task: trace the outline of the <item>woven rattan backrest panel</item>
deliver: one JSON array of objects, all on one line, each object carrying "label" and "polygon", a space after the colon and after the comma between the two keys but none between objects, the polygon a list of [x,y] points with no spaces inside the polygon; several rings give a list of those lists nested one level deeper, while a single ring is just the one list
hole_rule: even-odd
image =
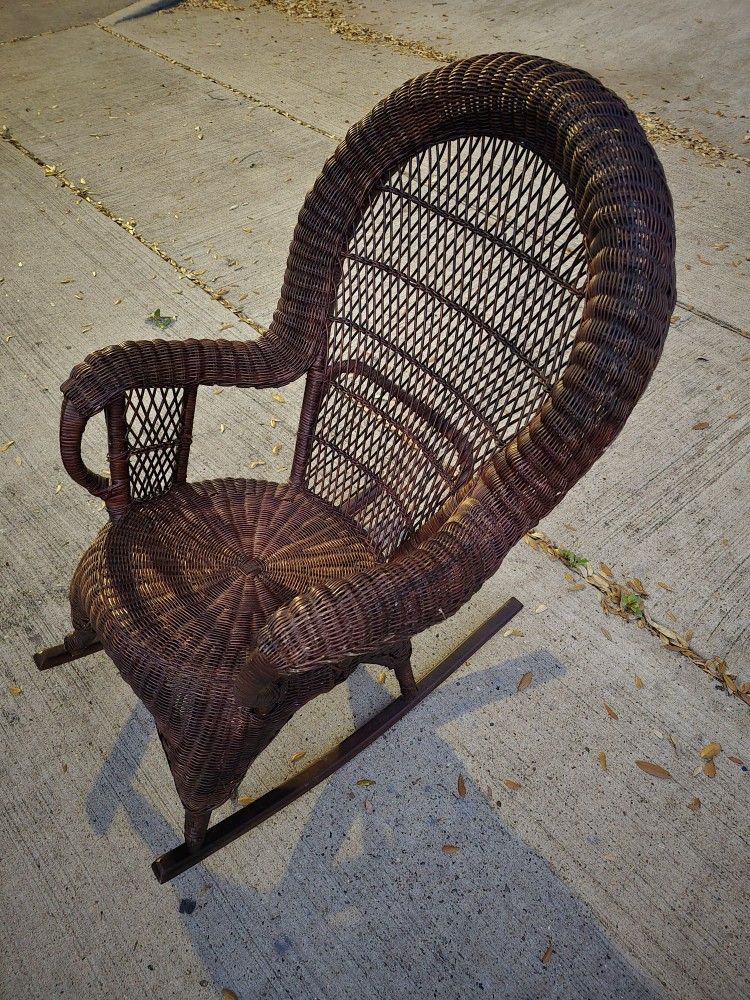
[{"label": "woven rattan backrest panel", "polygon": [[533,417],[563,369],[582,313],[588,259],[569,195],[556,173],[535,153],[521,145],[495,136],[471,136],[433,144],[379,181],[349,242],[331,320],[325,375],[306,473],[309,489],[352,514],[385,558],[410,537],[479,466]]}]

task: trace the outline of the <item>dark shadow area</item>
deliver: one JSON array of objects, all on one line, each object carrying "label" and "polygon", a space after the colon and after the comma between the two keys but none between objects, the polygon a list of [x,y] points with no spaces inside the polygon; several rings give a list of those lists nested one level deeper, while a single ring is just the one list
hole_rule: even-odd
[{"label": "dark shadow area", "polygon": [[[523,1000],[576,998],[657,1000],[664,994],[611,943],[592,912],[537,854],[504,825],[502,775],[491,798],[466,778],[466,797],[456,794],[456,779],[468,766],[439,735],[439,726],[514,695],[521,674],[533,670],[534,685],[543,685],[565,671],[548,653],[538,653],[447,682],[397,727],[323,785],[289,859],[281,865],[268,841],[284,813],[160,891],[175,893],[175,919],[181,920],[206,971],[204,986],[231,987],[241,1000],[273,997],[312,998],[470,998],[482,996]],[[135,830],[155,856],[177,841],[177,833],[133,786],[133,779],[155,730],[147,711],[140,704],[128,720],[88,799],[89,822],[104,836],[118,808],[123,805]],[[358,724],[363,706],[383,692],[361,669],[348,682]],[[239,864],[249,868],[246,883],[221,874]],[[355,783],[365,775],[376,783],[363,788]],[[447,842],[460,848],[452,854],[441,850]],[[547,962],[541,960],[551,942],[554,952]]]}]

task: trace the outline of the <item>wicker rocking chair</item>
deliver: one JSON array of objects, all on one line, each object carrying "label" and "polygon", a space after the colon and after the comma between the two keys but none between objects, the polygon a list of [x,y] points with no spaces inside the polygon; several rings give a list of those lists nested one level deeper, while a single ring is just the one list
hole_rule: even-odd
[{"label": "wicker rocking chair", "polygon": [[[410,667],[410,637],[452,615],[497,570],[509,549],[559,501],[620,431],[659,359],[675,299],[672,202],[657,157],[625,104],[586,73],[537,57],[503,54],[467,59],[405,83],[352,129],[322,170],[299,215],[279,303],[270,330],[254,342],[203,340],[130,342],[92,353],[62,386],[61,452],[70,477],[106,502],[110,519],[78,566],[71,587],[72,635],[34,658],[42,670],[103,648],[152,713],[185,811],[185,843],[153,863],[158,879],[167,880],[260,822],[347,761],[426,695],[521,606],[512,600],[417,686]],[[291,479],[284,484],[243,479],[188,483],[186,477],[197,386],[280,387],[307,373]],[[337,749],[281,787],[209,828],[211,811],[232,797],[251,763],[303,703],[346,679],[359,663],[380,663],[395,670],[403,695]],[[85,467],[80,453],[84,426],[100,410],[106,413],[111,476],[106,480]]]}]

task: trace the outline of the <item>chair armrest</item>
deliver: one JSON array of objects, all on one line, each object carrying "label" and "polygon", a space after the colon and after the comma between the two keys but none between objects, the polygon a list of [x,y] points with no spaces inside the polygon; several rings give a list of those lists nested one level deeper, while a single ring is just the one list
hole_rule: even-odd
[{"label": "chair armrest", "polygon": [[279,609],[258,636],[255,648],[248,653],[245,671],[238,677],[235,690],[238,703],[264,711],[271,709],[278,698],[285,678],[327,664],[363,660],[448,618],[464,604],[497,569],[508,551],[531,528],[531,517],[511,484],[499,481],[495,467],[489,464],[463,497],[454,497],[443,525],[432,536],[382,564],[341,581],[314,588]]},{"label": "chair armrest", "polygon": [[[188,340],[171,342],[160,340],[130,342],[96,351],[75,367],[61,388],[64,395],[60,427],[60,444],[63,463],[70,477],[105,502],[112,518],[122,517],[132,500],[147,500],[159,495],[186,477],[197,386],[202,384],[260,388],[283,385],[304,374],[310,363],[301,353],[290,357],[290,352],[281,350],[276,337],[268,333],[256,341]],[[87,420],[102,410],[106,413],[109,452],[110,478],[106,479],[88,470],[81,457],[81,443]]]}]

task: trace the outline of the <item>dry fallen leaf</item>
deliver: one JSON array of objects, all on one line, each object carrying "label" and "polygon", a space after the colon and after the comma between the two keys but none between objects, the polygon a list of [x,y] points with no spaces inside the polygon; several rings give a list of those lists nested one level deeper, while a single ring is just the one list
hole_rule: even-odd
[{"label": "dry fallen leaf", "polygon": [[286,401],[283,395],[277,391],[272,392],[272,399],[280,403],[285,403]]},{"label": "dry fallen leaf", "polygon": [[606,770],[607,768],[607,762],[606,753],[602,751],[598,756],[599,765],[601,769]]},{"label": "dry fallen leaf", "polygon": [[663,779],[672,779],[672,776],[669,771],[658,765],[646,760],[635,760],[636,766],[645,772],[655,777]]},{"label": "dry fallen leaf", "polygon": [[357,781],[355,785],[362,787],[368,787],[372,786],[376,784],[375,780],[367,778],[362,778]]},{"label": "dry fallen leaf", "polygon": [[673,588],[667,583],[663,581],[657,581],[657,586],[669,592],[673,592]]},{"label": "dry fallen leaf", "polygon": [[385,684],[386,678],[386,671],[382,669],[377,676],[377,681],[380,685]]},{"label": "dry fallen leaf", "polygon": [[503,633],[503,637],[509,637],[513,636],[520,637],[524,637],[525,633],[521,630],[514,627],[506,629]]},{"label": "dry fallen leaf", "polygon": [[522,676],[519,681],[517,685],[517,691],[521,692],[527,689],[532,682],[533,678],[533,672],[527,670]]},{"label": "dry fallen leaf", "polygon": [[278,444],[274,445],[272,449],[272,453],[273,455],[277,455],[281,452],[282,448],[282,444],[278,443]]},{"label": "dry fallen leaf", "polygon": [[540,604],[534,609],[534,613],[538,614],[541,613],[547,609],[547,606],[544,604]]},{"label": "dry fallen leaf", "polygon": [[12,695],[17,696],[21,694],[23,690],[20,686],[8,686],[8,690]]},{"label": "dry fallen leaf", "polygon": [[611,719],[618,720],[619,718],[617,713],[611,706],[606,703],[603,704],[608,715]]},{"label": "dry fallen leaf", "polygon": [[447,843],[442,846],[443,853],[448,854],[453,854],[458,853],[460,849],[457,845]]},{"label": "dry fallen leaf", "polygon": [[238,1000],[237,995],[234,991],[228,988],[223,988],[221,994],[221,1000]]},{"label": "dry fallen leaf", "polygon": [[220,433],[224,433],[226,429],[226,425],[223,423],[221,423],[219,429],[220,429]]},{"label": "dry fallen leaf", "polygon": [[703,766],[703,772],[707,777],[712,778],[716,776],[717,771],[716,766],[713,760],[708,760]]},{"label": "dry fallen leaf", "polygon": [[546,965],[550,962],[554,953],[553,943],[550,941],[544,953],[541,958],[542,963]]},{"label": "dry fallen leaf", "polygon": [[701,806],[701,800],[696,797],[688,804],[687,808],[693,811],[698,811]]},{"label": "dry fallen leaf", "polygon": [[466,785],[464,780],[463,775],[459,775],[457,783],[457,789],[458,795],[462,798],[464,798],[466,794]]},{"label": "dry fallen leaf", "polygon": [[263,460],[254,460],[248,463],[248,469],[254,469],[267,463]]},{"label": "dry fallen leaf", "polygon": [[511,790],[517,790],[523,788],[522,784],[512,779],[504,779],[505,786]]},{"label": "dry fallen leaf", "polygon": [[584,590],[586,586],[586,584],[582,582],[577,583],[573,584],[568,588],[570,592],[578,592]]},{"label": "dry fallen leaf", "polygon": [[237,800],[239,804],[243,805],[248,805],[255,801],[255,796],[244,795],[246,796],[240,796]]},{"label": "dry fallen leaf", "polygon": [[640,676],[636,674],[634,679],[635,687],[638,689],[642,689],[644,685],[642,680]]},{"label": "dry fallen leaf", "polygon": [[706,429],[710,427],[710,423],[705,421],[700,421],[691,426],[693,430],[701,430]]},{"label": "dry fallen leaf", "polygon": [[10,449],[15,443],[11,438],[0,444],[0,452],[4,452]]},{"label": "dry fallen leaf", "polygon": [[298,751],[293,754],[290,758],[290,763],[295,763],[302,759],[306,756],[306,751]]},{"label": "dry fallen leaf", "polygon": [[703,747],[700,752],[700,757],[705,760],[713,760],[722,750],[721,744],[717,742],[710,742]]},{"label": "dry fallen leaf", "polygon": [[615,576],[611,568],[608,564],[601,562],[600,565],[600,572],[611,579]]},{"label": "dry fallen leaf", "polygon": [[744,761],[737,757],[733,756],[728,756],[728,760],[740,767],[744,767],[745,765]]}]

